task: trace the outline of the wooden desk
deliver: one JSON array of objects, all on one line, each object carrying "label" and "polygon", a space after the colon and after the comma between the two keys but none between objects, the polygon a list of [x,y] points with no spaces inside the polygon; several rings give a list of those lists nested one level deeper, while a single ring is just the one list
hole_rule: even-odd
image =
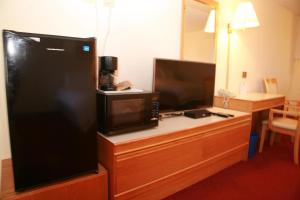
[{"label": "wooden desk", "polygon": [[[229,99],[228,109],[231,109],[251,113],[264,110],[269,110],[267,109],[283,106],[285,101],[285,96],[283,95],[278,94],[258,93],[248,93],[246,94],[237,96]],[[223,97],[215,96],[214,99],[214,106],[223,108],[224,106],[224,99]]]},{"label": "wooden desk", "polygon": [[205,118],[193,119],[182,116],[160,120],[158,127],[142,131],[113,136],[106,136],[99,133],[97,138],[98,142],[98,152],[99,160],[106,168],[109,172],[109,178],[110,198],[118,200],[130,199],[131,200],[155,200],[162,199],[199,181],[233,164],[243,160],[247,160],[249,136],[251,127],[251,115],[248,113],[218,108],[213,108],[213,111],[222,112],[235,115],[235,117],[229,118],[224,118],[216,116],[212,116]]},{"label": "wooden desk", "polygon": [[[228,109],[230,109],[251,113],[252,115],[252,131],[259,133],[261,132],[262,125],[262,121],[268,118],[268,113],[269,112],[265,113],[259,111],[268,111],[269,109],[283,106],[285,102],[285,96],[283,95],[278,94],[258,93],[248,93],[243,95],[239,95],[233,98],[230,98],[228,104]],[[223,97],[215,96],[214,99],[214,106],[219,107],[224,107],[224,99]]]},{"label": "wooden desk", "polygon": [[81,176],[41,187],[35,188],[31,190],[27,190],[23,192],[15,192],[14,187],[13,175],[12,164],[11,159],[7,159],[2,161],[2,182],[1,194],[0,199],[5,200],[81,200],[108,200],[107,170],[103,168],[100,164],[98,174],[93,174]]}]

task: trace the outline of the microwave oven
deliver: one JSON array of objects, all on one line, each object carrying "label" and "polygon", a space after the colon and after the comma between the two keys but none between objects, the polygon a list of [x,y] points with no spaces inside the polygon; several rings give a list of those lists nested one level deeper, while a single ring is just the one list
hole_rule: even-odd
[{"label": "microwave oven", "polygon": [[158,126],[159,116],[159,94],[151,92],[135,92],[101,91],[97,91],[97,115],[98,131],[103,134],[108,135],[113,135],[145,129],[153,127]]}]

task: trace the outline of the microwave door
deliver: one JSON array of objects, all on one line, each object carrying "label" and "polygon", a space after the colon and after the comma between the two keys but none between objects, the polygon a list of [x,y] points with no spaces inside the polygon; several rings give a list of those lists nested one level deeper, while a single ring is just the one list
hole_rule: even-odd
[{"label": "microwave door", "polygon": [[109,116],[108,125],[110,130],[116,130],[118,129],[129,128],[133,126],[136,126],[144,124],[145,120],[149,117],[147,113],[149,113],[147,103],[148,105],[147,98],[145,98],[145,96],[134,95],[130,98],[129,99],[127,95],[123,97],[121,96],[111,97],[109,101],[108,101],[110,105],[108,106],[109,112],[108,110]]}]

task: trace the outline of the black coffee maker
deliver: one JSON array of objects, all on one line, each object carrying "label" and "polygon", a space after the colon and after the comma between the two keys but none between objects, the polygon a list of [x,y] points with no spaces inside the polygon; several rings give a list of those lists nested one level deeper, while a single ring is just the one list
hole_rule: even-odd
[{"label": "black coffee maker", "polygon": [[105,91],[114,91],[116,90],[116,86],[114,82],[115,73],[115,69],[116,71],[118,66],[117,59],[117,57],[109,56],[102,56],[100,57],[99,58],[99,89]]}]

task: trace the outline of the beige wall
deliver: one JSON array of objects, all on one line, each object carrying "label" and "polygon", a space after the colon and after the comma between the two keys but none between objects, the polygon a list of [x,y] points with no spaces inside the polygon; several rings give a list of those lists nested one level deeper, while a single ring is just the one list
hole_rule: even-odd
[{"label": "beige wall", "polygon": [[[51,34],[63,35],[79,37],[88,37],[96,35],[96,17],[95,6],[92,1],[84,0],[53,0],[49,1],[29,0],[0,0],[0,30],[7,29],[28,32]],[[0,160],[10,157],[10,146],[9,142],[8,129],[6,105],[5,83],[3,53],[2,38],[2,33],[1,31],[0,48]],[[1,172],[1,163],[0,165],[0,174]]]},{"label": "beige wall", "polygon": [[[102,6],[101,0],[98,12],[99,14],[99,48],[100,55],[113,55],[119,57],[119,81],[127,79],[131,80],[135,86],[144,89],[151,89],[152,81],[152,57],[179,58],[179,54],[181,13],[181,0],[172,1],[170,0],[163,1],[131,0],[124,2],[120,0],[115,0],[115,5],[111,10],[111,20],[109,34],[107,38],[105,53],[103,50],[104,37],[109,26],[107,22],[108,8]],[[278,77],[280,84],[280,92],[286,94],[288,92],[290,81],[292,58],[291,50],[294,42],[292,39],[293,31],[293,22],[294,18],[292,12],[271,0],[253,0],[254,5],[261,24],[259,28],[236,31],[232,34],[231,52],[230,75],[229,89],[238,94],[242,71],[248,71],[248,77],[247,83],[249,91],[263,91],[262,79],[265,77]],[[217,55],[217,68],[216,91],[220,88],[224,88],[225,82],[227,56],[227,33],[226,28],[228,23],[232,18],[232,14],[239,0],[220,0],[219,27],[219,31]]]},{"label": "beige wall", "polygon": [[[258,17],[261,25],[261,27],[243,30],[233,31],[231,39],[230,75],[229,82],[229,90],[238,93],[241,79],[242,71],[248,71],[247,85],[248,91],[263,91],[262,79],[265,77],[274,77],[278,78],[280,84],[279,89],[281,93],[286,94],[288,93],[290,81],[292,61],[293,35],[293,24],[294,17],[292,12],[283,7],[271,0],[252,0]],[[219,33],[218,44],[217,67],[217,73],[216,88],[223,88],[225,83],[227,46],[227,40],[226,25],[232,18],[232,14],[239,0],[220,0],[220,7]]]},{"label": "beige wall", "polygon": [[[95,7],[92,0],[53,0],[49,1],[27,0],[20,1],[14,0],[0,0],[0,28],[31,32],[76,36],[92,36],[96,35],[99,39],[98,48],[98,55],[113,55],[119,57],[119,80],[131,80],[137,88],[151,89],[152,81],[153,57],[179,58],[180,52],[181,6],[181,0],[115,0],[115,6],[111,11],[111,23],[105,52],[103,52],[103,44],[108,25],[107,20],[108,8],[101,6],[103,1],[99,0],[97,19]],[[293,16],[290,11],[280,6],[271,0],[253,0],[254,5],[262,27],[247,30],[234,32],[232,36],[230,79],[229,89],[237,93],[242,71],[248,71],[248,86],[250,91],[261,91],[263,77],[278,77],[280,85],[280,91],[285,94],[288,89],[291,75]],[[218,39],[216,89],[223,88],[225,84],[226,64],[227,38],[226,25],[232,19],[232,14],[238,0],[220,0],[219,35]],[[2,41],[0,41],[0,142],[0,159],[6,158],[10,156],[5,95]]]},{"label": "beige wall", "polygon": [[202,30],[197,30],[199,31],[190,31],[185,33],[184,38],[185,43],[183,51],[184,51],[183,55],[183,59],[188,60],[205,62],[210,63],[215,63],[215,37],[213,33],[206,33]]},{"label": "beige wall", "polygon": [[300,17],[298,17],[297,20],[296,24],[295,39],[295,49],[294,60],[293,64],[291,82],[290,89],[288,97],[290,99],[300,100],[300,84],[299,80],[300,76]]},{"label": "beige wall", "polygon": [[300,15],[300,1],[298,0],[273,0],[276,1],[281,5],[289,9],[298,15]]},{"label": "beige wall", "polygon": [[293,73],[291,79],[291,86],[289,95],[289,99],[300,100],[300,86],[299,82],[300,74],[300,59],[297,59],[294,63],[293,69]]},{"label": "beige wall", "polygon": [[296,20],[296,25],[295,38],[296,42],[295,47],[295,59],[300,59],[300,15],[299,15]]},{"label": "beige wall", "polygon": [[209,6],[201,3],[194,0],[190,0],[186,2],[184,14],[184,19],[183,25],[184,23],[183,36],[183,50],[182,55],[184,60],[201,61],[199,62],[216,63],[215,56],[215,33],[208,33],[204,31],[210,12],[213,9]]},{"label": "beige wall", "polygon": [[[115,0],[114,6],[111,10],[111,20],[108,24],[109,8],[103,6],[102,0],[99,0],[98,8],[99,18],[99,31],[98,35],[99,41],[98,49],[99,55],[110,55],[117,56],[119,62],[118,81],[130,80],[135,87],[147,90],[152,90],[153,58],[157,57],[179,59],[180,55],[181,19],[181,0],[125,0]],[[109,33],[107,37],[105,51],[103,45],[108,29]],[[110,23],[110,29],[108,28]]]},{"label": "beige wall", "polygon": [[[1,0],[0,5],[0,29],[9,29],[27,32],[32,32],[83,37],[88,36],[95,36],[99,39],[98,44],[98,55],[111,55],[118,56],[119,60],[119,80],[131,80],[136,87],[150,90],[152,87],[152,81],[153,57],[179,58],[180,54],[181,4],[181,0],[155,0],[151,1],[145,0],[116,0],[115,5],[112,9],[111,15],[110,34],[108,34],[105,53],[103,50],[104,37],[107,32],[108,23],[107,25],[108,8],[103,6],[102,0],[97,1],[89,0],[53,0],[49,1],[27,0],[20,1],[14,0]],[[5,92],[4,63],[3,65],[2,39],[0,42],[0,104],[1,108],[0,115],[0,160],[6,158],[10,157],[10,149],[8,131]],[[98,7],[97,13],[95,7]]]}]

